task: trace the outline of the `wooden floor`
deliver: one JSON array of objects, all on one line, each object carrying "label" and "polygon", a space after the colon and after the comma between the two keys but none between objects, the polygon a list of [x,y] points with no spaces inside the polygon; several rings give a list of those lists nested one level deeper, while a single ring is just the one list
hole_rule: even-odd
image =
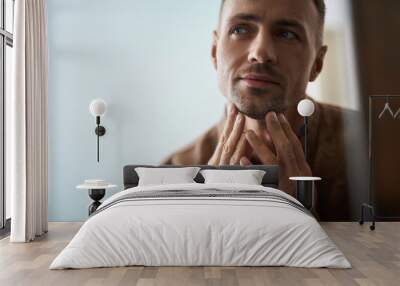
[{"label": "wooden floor", "polygon": [[335,285],[381,285],[385,286],[400,285],[400,223],[396,222],[378,223],[375,233],[369,230],[368,225],[360,226],[356,223],[322,223],[324,228],[353,265],[353,269],[348,270],[322,269],[311,269],[276,267],[139,267],[109,268],[82,270],[48,270],[49,264],[79,229],[82,223],[50,223],[48,234],[35,242],[27,244],[10,244],[8,237],[0,241],[0,286],[35,285],[66,285],[70,286],[81,285],[131,285],[142,286],[165,285],[169,286],[190,285],[225,285],[229,286],[240,285]]}]

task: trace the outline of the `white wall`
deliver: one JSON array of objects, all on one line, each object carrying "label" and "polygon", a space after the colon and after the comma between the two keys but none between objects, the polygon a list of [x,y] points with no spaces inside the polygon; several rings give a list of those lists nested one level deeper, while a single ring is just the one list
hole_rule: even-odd
[{"label": "white wall", "polygon": [[[214,124],[222,115],[224,101],[217,88],[216,78],[210,58],[212,32],[217,22],[219,4],[216,0],[198,1],[158,0],[144,1],[121,0],[117,1],[103,0],[47,0],[49,47],[49,214],[50,220],[80,220],[86,218],[89,199],[86,192],[76,190],[74,186],[89,178],[103,178],[122,186],[122,165],[143,163],[156,164],[169,153],[192,140]],[[109,103],[109,110],[102,122],[108,131],[100,143],[101,157],[100,165],[96,161],[95,119],[89,114],[88,107],[91,100],[100,97]]]},{"label": "white wall", "polygon": [[[218,91],[215,74],[210,59],[211,34],[217,22],[220,1],[212,0],[195,1],[169,0],[136,1],[130,0],[47,0],[49,47],[49,219],[53,221],[84,220],[87,216],[87,206],[90,201],[85,191],[76,191],[75,186],[89,178],[102,178],[122,186],[122,167],[126,164],[156,164],[169,153],[192,140],[216,122],[222,114],[224,100]],[[328,0],[327,29],[340,32],[344,54],[344,83],[334,91],[336,104],[356,108],[358,103],[352,96],[356,93],[353,69],[351,65],[350,22],[347,0]],[[99,97],[105,99],[110,107],[102,122],[108,131],[100,141],[101,159],[100,165],[96,161],[95,119],[89,114],[88,107],[91,100]],[[315,97],[330,103],[332,93],[323,92],[327,88],[322,75]]]}]

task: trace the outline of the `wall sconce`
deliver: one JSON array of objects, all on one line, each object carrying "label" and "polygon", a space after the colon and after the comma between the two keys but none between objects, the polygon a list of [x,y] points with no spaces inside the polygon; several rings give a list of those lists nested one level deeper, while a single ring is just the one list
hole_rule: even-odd
[{"label": "wall sconce", "polygon": [[97,162],[99,162],[99,137],[105,135],[106,131],[104,127],[100,125],[100,117],[105,115],[104,114],[106,113],[107,105],[105,101],[101,99],[95,99],[90,103],[89,108],[91,114],[96,118],[96,122],[97,126],[95,129],[95,133],[97,136]]},{"label": "wall sconce", "polygon": [[313,114],[315,110],[315,106],[313,102],[309,99],[305,99],[300,101],[297,107],[298,113],[302,116],[304,117],[304,151],[305,157],[307,162],[309,162],[308,157],[308,118]]}]

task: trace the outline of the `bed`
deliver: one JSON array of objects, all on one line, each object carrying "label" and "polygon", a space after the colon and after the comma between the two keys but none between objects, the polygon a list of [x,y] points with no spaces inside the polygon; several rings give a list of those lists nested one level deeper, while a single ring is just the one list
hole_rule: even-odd
[{"label": "bed", "polygon": [[[137,165],[124,166],[124,190],[105,200],[96,212],[90,216],[75,236],[50,265],[50,269],[61,269],[132,266],[136,265],[151,266],[270,266],[350,268],[350,264],[343,254],[330,239],[310,212],[295,199],[278,189],[278,166],[252,166],[248,167],[232,166],[196,166],[202,169],[239,170],[257,169],[266,171],[259,186],[233,183],[205,183],[202,175],[198,172],[193,183],[177,184],[164,184],[145,186],[138,185],[139,179],[136,167],[155,168],[155,166]],[[165,168],[181,168],[177,166],[161,166]]]}]

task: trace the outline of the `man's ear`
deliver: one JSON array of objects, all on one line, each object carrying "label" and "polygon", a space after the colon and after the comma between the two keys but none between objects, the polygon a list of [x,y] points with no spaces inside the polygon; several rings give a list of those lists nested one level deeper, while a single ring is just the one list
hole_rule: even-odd
[{"label": "man's ear", "polygon": [[311,82],[315,81],[321,72],[323,68],[324,61],[328,48],[326,45],[324,46],[322,46],[319,50],[315,61],[311,71],[309,81]]},{"label": "man's ear", "polygon": [[214,68],[217,69],[217,50],[218,34],[216,30],[214,32],[213,30],[212,40],[211,57]]}]

